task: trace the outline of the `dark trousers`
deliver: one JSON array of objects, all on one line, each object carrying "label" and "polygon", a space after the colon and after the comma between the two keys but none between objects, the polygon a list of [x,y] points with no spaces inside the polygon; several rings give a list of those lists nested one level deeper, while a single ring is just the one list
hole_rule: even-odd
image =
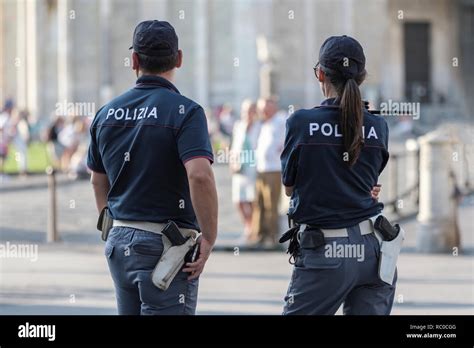
[{"label": "dark trousers", "polygon": [[[342,303],[345,315],[390,315],[395,293],[395,280],[392,286],[378,279],[378,263],[380,255],[380,245],[374,234],[361,235],[359,225],[347,228],[349,236],[337,238],[326,238],[326,245],[313,249],[300,249],[301,253],[296,262],[285,300],[283,315],[332,315],[336,313]],[[334,241],[336,246],[359,245],[359,250],[363,250],[363,257],[348,257],[348,255],[338,256],[333,253],[329,254],[327,245],[334,246]],[[338,248],[332,248],[331,252]]]},{"label": "dark trousers", "polygon": [[187,281],[188,274],[180,270],[166,291],[162,291],[151,282],[151,274],[157,263],[163,251],[162,236],[151,232],[125,227],[115,227],[110,231],[105,248],[105,252],[115,287],[119,315],[168,315],[195,314],[198,290],[198,279]]}]

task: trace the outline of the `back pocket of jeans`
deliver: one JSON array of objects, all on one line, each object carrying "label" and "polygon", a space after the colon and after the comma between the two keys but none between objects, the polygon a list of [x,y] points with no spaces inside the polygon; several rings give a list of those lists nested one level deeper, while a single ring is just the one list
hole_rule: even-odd
[{"label": "back pocket of jeans", "polygon": [[342,258],[338,257],[331,256],[331,257],[325,255],[325,250],[324,246],[314,249],[305,249],[302,253],[301,258],[301,263],[302,267],[309,269],[335,269],[340,267],[343,261]]},{"label": "back pocket of jeans", "polygon": [[105,249],[104,253],[106,257],[110,259],[112,256],[114,250],[114,246],[109,242],[107,244],[106,242]]},{"label": "back pocket of jeans", "polygon": [[146,244],[142,242],[140,242],[132,245],[132,249],[134,252],[136,254],[144,256],[159,257],[160,257],[163,251],[162,247],[158,245],[154,245]]}]

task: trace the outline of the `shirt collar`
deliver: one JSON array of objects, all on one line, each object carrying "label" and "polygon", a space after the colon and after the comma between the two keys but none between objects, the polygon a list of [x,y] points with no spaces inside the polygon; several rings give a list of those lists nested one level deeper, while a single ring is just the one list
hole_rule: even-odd
[{"label": "shirt collar", "polygon": [[337,98],[328,98],[321,102],[321,105],[338,105],[340,104],[340,100]]},{"label": "shirt collar", "polygon": [[139,77],[136,82],[136,87],[156,86],[166,88],[172,90],[177,93],[180,94],[179,90],[168,80],[164,78],[159,76],[149,75],[146,75]]}]

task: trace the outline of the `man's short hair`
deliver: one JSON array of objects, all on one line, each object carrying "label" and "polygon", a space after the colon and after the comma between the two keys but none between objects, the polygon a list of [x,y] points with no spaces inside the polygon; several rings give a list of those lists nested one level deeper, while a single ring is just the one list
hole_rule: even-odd
[{"label": "man's short hair", "polygon": [[149,56],[142,54],[137,53],[138,57],[139,64],[140,70],[151,73],[157,74],[166,72],[175,68],[178,61],[178,54],[177,52],[169,56]]}]

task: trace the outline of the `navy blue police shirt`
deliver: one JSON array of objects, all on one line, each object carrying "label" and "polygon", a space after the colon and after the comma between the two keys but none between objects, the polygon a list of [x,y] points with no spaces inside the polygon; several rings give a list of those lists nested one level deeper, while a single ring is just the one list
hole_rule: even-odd
[{"label": "navy blue police shirt", "polygon": [[213,155],[208,133],[206,116],[201,106],[180,94],[174,85],[166,79],[155,76],[142,76],[137,81],[136,86],[105,105],[97,112],[90,129],[91,141],[88,153],[87,165],[92,171],[106,174],[110,184],[108,195],[108,206],[114,219],[135,221],[164,222],[172,219],[181,227],[199,229],[191,201],[188,181],[184,163],[194,158],[204,157],[213,163]]},{"label": "navy blue police shirt", "polygon": [[365,144],[356,163],[350,168],[344,156],[341,128],[339,124],[340,111],[335,98],[324,100],[320,107],[306,110],[298,110],[287,119],[285,146],[281,156],[282,170],[282,181],[285,186],[294,186],[289,213],[296,223],[313,225],[320,228],[336,229],[352,226],[381,212],[384,206],[372,198],[370,192],[377,181],[389,158],[388,147],[388,127],[386,122],[381,116],[375,116],[364,110],[363,132]]}]

